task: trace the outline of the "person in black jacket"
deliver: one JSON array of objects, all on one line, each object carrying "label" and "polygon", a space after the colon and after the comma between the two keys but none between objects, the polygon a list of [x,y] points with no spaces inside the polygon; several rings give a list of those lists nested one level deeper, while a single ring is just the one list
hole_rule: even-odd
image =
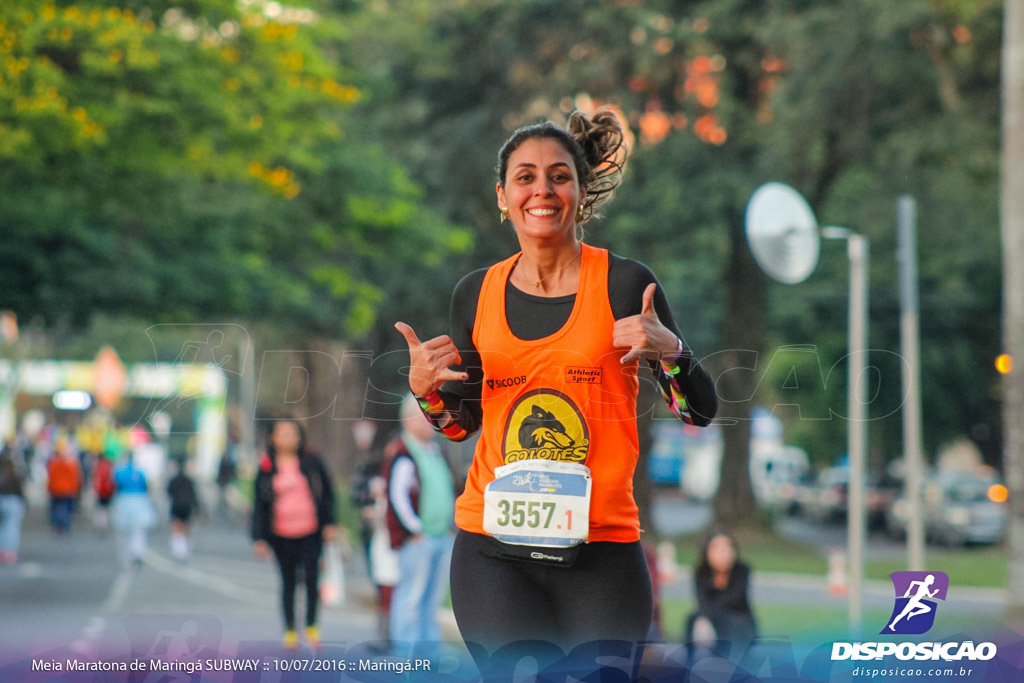
[{"label": "person in black jacket", "polygon": [[190,525],[192,517],[200,509],[200,503],[195,484],[187,471],[187,460],[183,458],[176,462],[176,472],[169,482],[167,488],[167,494],[171,505],[169,510],[171,534],[170,538],[171,552],[175,559],[182,563],[186,563],[190,555]]},{"label": "person in black jacket", "polygon": [[331,478],[322,460],[308,449],[302,427],[295,420],[281,420],[272,425],[267,449],[261,460],[254,486],[252,533],[255,555],[267,558],[272,552],[277,561],[282,577],[282,606],[285,624],[284,645],[290,649],[298,645],[294,605],[299,566],[303,571],[306,596],[306,638],[313,647],[319,646],[320,639],[317,624],[319,601],[318,566],[324,543],[335,539],[335,500]]},{"label": "person in black jacket", "polygon": [[741,652],[757,635],[756,623],[749,601],[749,567],[739,559],[738,546],[732,534],[722,529],[712,529],[705,537],[698,566],[694,574],[694,584],[697,606],[686,622],[685,641],[691,648],[691,655],[696,647],[709,646],[719,655],[728,656],[731,651]]}]

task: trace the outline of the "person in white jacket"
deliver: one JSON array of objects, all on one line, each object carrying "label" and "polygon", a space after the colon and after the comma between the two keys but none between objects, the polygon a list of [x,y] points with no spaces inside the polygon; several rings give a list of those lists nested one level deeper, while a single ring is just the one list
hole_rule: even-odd
[{"label": "person in white jacket", "polygon": [[398,551],[399,578],[393,593],[390,615],[390,634],[394,652],[408,655],[418,646],[417,653],[429,654],[443,638],[436,614],[446,594],[453,541],[455,489],[451,469],[437,442],[433,428],[423,415],[415,398],[409,395],[401,406],[402,433],[389,444],[383,470],[388,492],[387,518],[392,548]]}]

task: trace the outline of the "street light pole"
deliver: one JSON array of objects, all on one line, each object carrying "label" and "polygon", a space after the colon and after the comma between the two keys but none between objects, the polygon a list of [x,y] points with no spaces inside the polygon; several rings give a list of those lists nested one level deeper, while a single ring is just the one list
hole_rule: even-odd
[{"label": "street light pole", "polygon": [[898,207],[899,263],[900,269],[901,347],[904,363],[904,384],[903,427],[904,441],[903,456],[904,488],[908,504],[907,533],[908,570],[923,571],[925,562],[925,550],[923,516],[922,483],[924,471],[922,445],[919,348],[919,313],[917,275],[916,234],[916,205],[912,196],[904,195],[899,198]]},{"label": "street light pole", "polygon": [[868,239],[846,228],[828,226],[821,229],[821,236],[827,239],[846,239],[850,271],[849,296],[848,385],[848,458],[849,473],[847,511],[849,571],[848,587],[849,609],[849,624],[852,637],[860,633],[863,620],[863,573],[866,521],[865,516],[865,482],[867,443],[867,367],[868,289],[868,270],[869,250]]},{"label": "street light pole", "polygon": [[849,475],[847,505],[849,578],[848,585],[850,631],[852,636],[859,634],[862,626],[863,571],[866,521],[865,484],[867,441],[867,406],[869,401],[867,369],[868,283],[868,240],[847,228],[828,226],[818,229],[813,213],[801,195],[783,183],[768,183],[758,188],[748,204],[746,215],[747,236],[753,255],[763,270],[776,280],[791,284],[803,281],[813,270],[818,258],[819,238],[846,240],[850,265],[848,341],[848,459]]}]

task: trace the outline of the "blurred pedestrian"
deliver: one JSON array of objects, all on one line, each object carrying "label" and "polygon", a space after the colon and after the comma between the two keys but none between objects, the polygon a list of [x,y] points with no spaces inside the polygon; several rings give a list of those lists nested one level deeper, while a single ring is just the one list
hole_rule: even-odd
[{"label": "blurred pedestrian", "polygon": [[237,463],[239,444],[237,436],[233,432],[229,434],[228,443],[219,461],[216,481],[218,488],[217,513],[221,517],[230,517],[229,489],[237,476]]},{"label": "blurred pedestrian", "polygon": [[4,446],[0,453],[0,564],[17,564],[20,545],[21,530],[25,512],[25,505],[23,492],[24,472],[24,460],[13,441]]},{"label": "blurred pedestrian", "polygon": [[143,471],[136,466],[133,452],[129,448],[126,452],[128,458],[114,471],[115,493],[112,504],[112,523],[118,537],[119,554],[123,566],[141,566],[148,543],[148,533],[150,528],[155,525],[157,517],[155,508],[149,496],[148,482]]},{"label": "blurred pedestrian", "polygon": [[93,512],[93,525],[101,533],[105,533],[110,529],[111,505],[116,489],[114,479],[114,466],[112,458],[106,453],[101,453],[97,457],[92,474],[93,489],[96,497],[96,502]]},{"label": "blurred pedestrian", "polygon": [[697,568],[694,574],[694,589],[697,606],[686,621],[684,640],[692,655],[702,648],[727,658],[732,651],[741,652],[756,638],[757,627],[749,599],[750,568],[739,558],[738,545],[733,535],[725,529],[715,528],[705,535]]},{"label": "blurred pedestrian", "polygon": [[379,479],[382,464],[382,460],[379,454],[369,453],[361,462],[350,481],[350,498],[353,504],[360,512],[360,542],[367,560],[368,566],[371,561],[370,553],[375,517],[374,511],[376,500],[372,488],[374,479]]},{"label": "blurred pedestrian", "polygon": [[649,542],[643,542],[643,548],[649,572],[652,588],[653,604],[651,625],[647,635],[647,640],[653,642],[660,641],[662,637],[661,574],[659,567],[659,559],[654,547]]},{"label": "blurred pedestrian", "polygon": [[369,488],[374,504],[363,511],[369,518],[371,528],[368,552],[368,563],[370,580],[377,588],[378,629],[379,649],[386,652],[391,650],[390,621],[391,606],[394,589],[398,582],[400,574],[398,552],[391,546],[391,537],[388,525],[388,500],[387,481],[379,474],[370,479]]},{"label": "blurred pedestrian", "polygon": [[172,556],[181,563],[186,563],[190,555],[190,525],[192,517],[200,509],[200,503],[195,483],[188,473],[188,463],[184,458],[177,461],[175,474],[168,482],[167,491],[170,507],[169,513],[170,519],[170,543]]},{"label": "blurred pedestrian", "polygon": [[386,651],[390,649],[390,611],[393,589],[398,579],[398,555],[391,545],[387,522],[388,499],[385,480],[381,477],[382,453],[369,453],[357,469],[352,481],[350,496],[354,505],[360,509],[360,538],[366,560],[369,578],[377,590],[377,605],[378,619],[377,632],[379,649]]},{"label": "blurred pedestrian", "polygon": [[50,498],[50,521],[53,528],[60,534],[69,532],[72,525],[77,496],[81,490],[82,478],[80,462],[74,443],[69,438],[60,438],[57,443],[55,450],[47,465],[48,481],[48,491]]},{"label": "blurred pedestrian", "polygon": [[415,397],[409,394],[400,407],[402,431],[388,446],[382,475],[387,482],[388,502],[387,518],[392,547],[398,551],[399,577],[393,593],[390,614],[390,633],[395,654],[411,655],[416,644],[439,643],[443,637],[436,615],[447,592],[453,540],[455,492],[454,479],[449,465],[435,438],[435,432],[421,411]]},{"label": "blurred pedestrian", "polygon": [[298,637],[296,629],[295,598],[300,568],[304,579],[306,602],[306,641],[315,648],[319,646],[320,638],[317,622],[320,596],[318,570],[324,543],[335,540],[335,499],[331,477],[320,457],[308,449],[301,424],[293,420],[280,420],[273,424],[254,484],[252,531],[254,553],[259,557],[275,556],[282,579],[281,603],[285,625],[283,643],[289,650],[298,646]]}]

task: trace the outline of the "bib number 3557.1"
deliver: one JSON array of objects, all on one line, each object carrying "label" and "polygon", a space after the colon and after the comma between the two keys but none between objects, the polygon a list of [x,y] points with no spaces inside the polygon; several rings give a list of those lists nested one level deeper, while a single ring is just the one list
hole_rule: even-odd
[{"label": "bib number 3557.1", "polygon": [[591,489],[590,470],[582,464],[539,460],[528,460],[498,467],[495,471],[496,478],[485,488],[483,529],[504,543],[550,547],[572,547],[587,540],[589,529],[589,516]]}]

